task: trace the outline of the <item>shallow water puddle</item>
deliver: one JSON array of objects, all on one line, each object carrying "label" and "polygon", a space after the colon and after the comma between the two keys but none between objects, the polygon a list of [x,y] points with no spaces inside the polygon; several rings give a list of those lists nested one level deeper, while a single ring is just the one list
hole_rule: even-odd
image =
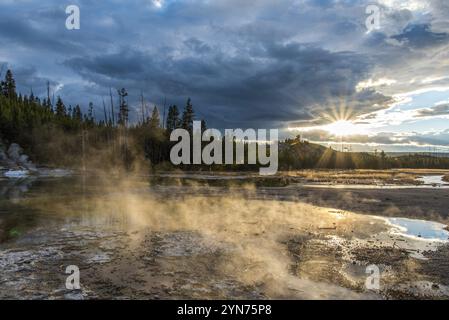
[{"label": "shallow water puddle", "polygon": [[388,218],[387,221],[395,227],[394,233],[400,234],[411,237],[420,238],[424,240],[439,241],[447,241],[449,238],[449,232],[444,229],[446,226],[440,223],[431,221],[419,220],[404,218]]},{"label": "shallow water puddle", "polygon": [[430,175],[428,176],[423,176],[418,178],[418,180],[423,182],[426,185],[444,185],[445,183],[445,181],[443,181],[443,175]]},{"label": "shallow water puddle", "polygon": [[27,170],[9,170],[5,172],[4,171],[3,175],[8,178],[17,178],[15,179],[23,178],[27,177],[29,175],[29,171]]}]

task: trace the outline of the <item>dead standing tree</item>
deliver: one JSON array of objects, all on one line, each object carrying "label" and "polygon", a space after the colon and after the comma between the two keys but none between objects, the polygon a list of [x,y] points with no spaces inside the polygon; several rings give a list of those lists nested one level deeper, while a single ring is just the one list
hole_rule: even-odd
[{"label": "dead standing tree", "polygon": [[143,93],[141,90],[141,111],[142,121],[142,125],[146,124],[145,123],[145,105]]},{"label": "dead standing tree", "polygon": [[119,131],[119,138],[120,142],[119,143],[122,148],[122,156],[126,169],[129,165],[129,154],[128,156],[129,151],[128,147],[127,130],[128,124],[129,108],[126,99],[125,99],[128,95],[127,90],[123,88],[117,91],[119,96],[119,115],[118,119]]}]

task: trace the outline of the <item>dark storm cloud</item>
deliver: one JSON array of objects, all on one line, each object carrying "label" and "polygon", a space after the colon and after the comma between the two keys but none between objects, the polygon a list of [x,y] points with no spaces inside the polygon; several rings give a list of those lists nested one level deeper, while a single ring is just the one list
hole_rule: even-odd
[{"label": "dark storm cloud", "polygon": [[50,51],[56,50],[61,53],[69,53],[75,51],[79,51],[83,48],[69,42],[65,42],[62,37],[55,37],[41,32],[31,25],[28,19],[19,19],[11,16],[7,17],[2,15],[0,21],[0,36],[4,42],[10,45],[14,43],[24,46],[35,48],[35,50]]},{"label": "dark storm cloud", "polygon": [[[357,83],[369,76],[372,65],[367,57],[355,52],[333,51],[323,48],[318,44],[311,45],[291,39],[299,34],[296,28],[309,26],[322,10],[322,6],[337,7],[336,3],[331,1],[327,3],[311,1],[300,6],[289,0],[276,3],[264,0],[250,4],[235,0],[207,2],[201,1],[165,1],[163,10],[157,11],[150,1],[131,0],[125,4],[118,2],[95,2],[87,1],[74,1],[80,6],[82,19],[81,30],[72,32],[63,28],[66,16],[63,4],[54,1],[43,2],[39,5],[27,3],[7,3],[0,14],[0,39],[20,53],[12,67],[33,70],[34,77],[21,77],[21,88],[36,87],[44,95],[47,74],[60,89],[59,93],[70,104],[80,103],[87,104],[87,99],[94,99],[96,104],[113,89],[124,87],[130,91],[129,97],[131,105],[137,104],[141,91],[151,103],[159,103],[165,99],[182,107],[188,97],[192,97],[198,115],[210,121],[213,126],[271,127],[284,126],[288,122],[302,120],[316,120],[323,113],[330,113],[344,99],[355,115],[367,112],[374,105],[384,107],[387,98],[371,90],[359,93],[354,90]],[[356,22],[335,16],[335,28],[345,34],[356,28]],[[35,82],[43,80],[40,86]]]},{"label": "dark storm cloud", "polygon": [[[19,67],[14,70],[15,81],[19,84],[19,90],[22,89],[22,94],[30,94],[31,91],[35,92],[42,92],[46,91],[47,83],[47,79],[43,78],[38,75],[36,67]],[[57,84],[54,82],[50,82],[50,85],[54,86]]]},{"label": "dark storm cloud", "polygon": [[[438,56],[439,52],[449,45],[449,28],[440,31],[434,30],[434,22],[441,12],[437,10],[422,15],[421,19],[415,18],[411,11],[406,9],[396,10],[389,9],[383,18],[383,27],[368,34],[362,42],[364,48],[370,52],[374,63],[377,67],[379,73],[384,77],[387,75],[399,80],[397,86],[395,86],[396,90],[413,91],[412,87],[406,84],[410,77],[418,78],[422,77],[425,78],[432,74],[438,74],[443,70],[449,67]],[[414,66],[410,69],[408,65]],[[449,83],[446,80],[445,85]]]},{"label": "dark storm cloud", "polygon": [[241,125],[254,126],[271,126],[294,119],[311,119],[321,114],[330,114],[344,99],[352,117],[372,110],[375,104],[382,107],[389,99],[378,93],[368,90],[356,93],[354,86],[368,75],[370,67],[365,57],[349,52],[331,52],[312,46],[293,43],[283,45],[269,42],[262,44],[256,55],[257,59],[247,56],[230,57],[219,50],[214,50],[198,39],[190,39],[183,44],[193,51],[181,58],[174,58],[170,56],[125,49],[115,53],[92,57],[80,57],[69,59],[64,63],[80,74],[88,81],[103,86],[115,85],[118,78],[123,86],[138,89],[151,87],[159,102],[166,95],[170,101],[180,102],[190,96],[197,105],[198,111],[212,120],[214,125],[229,126]]},{"label": "dark storm cloud", "polygon": [[449,34],[442,32],[432,32],[430,24],[424,24],[414,25],[412,24],[405,29],[401,34],[393,36],[392,38],[401,42],[412,48],[420,48],[433,47],[439,45],[447,44],[449,39]]},{"label": "dark storm cloud", "polygon": [[[65,4],[55,0],[37,1],[8,1],[0,2],[0,60],[7,62],[17,76],[18,87],[26,93],[32,88],[41,95],[45,95],[47,78],[51,80],[52,87],[69,104],[81,103],[84,108],[90,100],[101,107],[103,97],[108,97],[109,89],[128,88],[130,105],[137,108],[141,91],[149,103],[162,105],[163,101],[183,107],[187,98],[191,96],[198,118],[205,118],[212,127],[279,127],[323,124],[338,118],[350,119],[385,108],[391,101],[390,97],[371,88],[356,91],[357,83],[374,77],[376,72],[402,74],[398,69],[407,62],[423,61],[423,52],[429,52],[447,42],[443,13],[444,1],[433,0],[432,19],[417,22],[411,10],[400,7],[388,9],[387,22],[381,30],[367,34],[364,24],[366,6],[371,1],[293,0],[260,0],[256,2],[236,0],[192,0],[186,1],[164,0],[161,8],[154,7],[152,0],[107,1],[73,0],[81,8],[81,30],[69,31],[65,29]],[[433,18],[441,20],[438,31],[433,29]],[[422,66],[428,70],[439,66]]]}]

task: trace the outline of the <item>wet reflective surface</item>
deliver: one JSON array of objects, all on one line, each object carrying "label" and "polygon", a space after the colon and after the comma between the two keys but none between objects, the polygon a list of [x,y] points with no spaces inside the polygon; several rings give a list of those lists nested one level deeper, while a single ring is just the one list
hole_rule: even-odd
[{"label": "wet reflective surface", "polygon": [[[188,185],[163,186],[140,178],[66,177],[62,178],[37,178],[0,180],[0,298],[47,299],[130,299],[217,298],[225,299],[300,298],[324,299],[343,298],[347,299],[398,297],[397,287],[401,283],[400,295],[415,295],[413,281],[421,278],[414,269],[407,273],[403,267],[411,258],[409,249],[438,250],[435,246],[419,247],[400,235],[389,236],[391,227],[382,220],[348,211],[308,204],[292,196],[298,192],[296,188],[256,188],[252,185],[228,188]],[[366,266],[373,263],[388,266],[391,274],[382,292],[372,292],[364,287]],[[79,266],[81,273],[81,290],[68,290],[65,286],[66,277],[65,268],[70,265]],[[439,291],[431,292],[438,296],[445,296],[444,280]],[[404,241],[401,250],[394,245],[397,241]],[[283,199],[290,192],[290,198]],[[436,278],[428,281],[441,281]]]},{"label": "wet reflective surface", "polygon": [[424,185],[442,186],[449,185],[448,183],[443,180],[444,175],[431,175],[427,176],[423,176],[418,179],[424,183]]},{"label": "wet reflective surface", "polygon": [[390,223],[398,228],[398,232],[411,236],[421,238],[427,240],[436,240],[447,241],[449,238],[449,232],[443,228],[447,227],[443,224],[431,221],[419,220],[403,218],[391,218],[388,219]]}]

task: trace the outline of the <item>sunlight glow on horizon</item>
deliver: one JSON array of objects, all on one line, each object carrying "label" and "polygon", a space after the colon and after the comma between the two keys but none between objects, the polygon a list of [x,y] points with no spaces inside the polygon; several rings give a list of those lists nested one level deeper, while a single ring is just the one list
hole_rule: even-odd
[{"label": "sunlight glow on horizon", "polygon": [[302,131],[304,132],[318,130],[322,130],[327,132],[332,135],[340,137],[346,136],[361,135],[369,135],[369,131],[366,125],[356,124],[355,122],[347,120],[338,120],[331,123],[325,125],[306,127],[301,127],[289,128],[289,131]]},{"label": "sunlight glow on horizon", "polygon": [[321,126],[322,129],[336,136],[345,136],[354,135],[367,134],[366,129],[350,121],[344,120],[339,120],[337,121],[327,125]]}]

